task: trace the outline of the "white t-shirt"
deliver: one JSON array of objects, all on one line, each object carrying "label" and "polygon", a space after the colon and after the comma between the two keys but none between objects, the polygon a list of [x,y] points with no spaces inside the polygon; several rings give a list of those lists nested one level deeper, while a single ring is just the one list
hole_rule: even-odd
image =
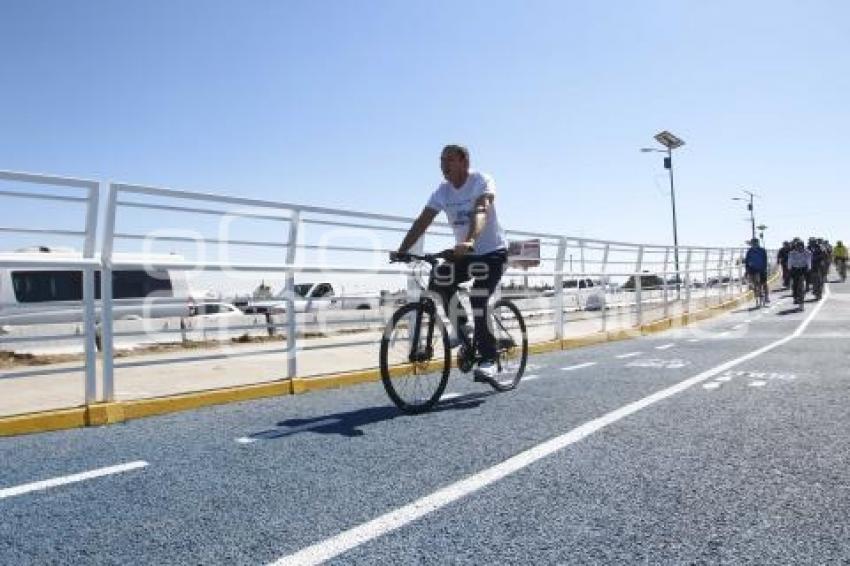
[{"label": "white t-shirt", "polygon": [[[468,179],[460,188],[456,188],[448,181],[441,183],[431,196],[426,206],[432,209],[445,212],[456,238],[457,244],[466,241],[468,235],[476,201],[481,195],[495,195],[495,183],[490,176],[474,171],[470,171]],[[485,224],[474,245],[473,254],[480,255],[507,248],[507,244],[504,233],[498,221],[495,205],[491,205]]]}]

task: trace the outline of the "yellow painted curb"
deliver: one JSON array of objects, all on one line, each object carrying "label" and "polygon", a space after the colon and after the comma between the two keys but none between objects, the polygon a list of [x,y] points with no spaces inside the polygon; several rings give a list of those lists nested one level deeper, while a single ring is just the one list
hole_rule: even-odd
[{"label": "yellow painted curb", "polygon": [[548,341],[529,344],[528,348],[529,354],[537,354],[550,352],[554,351],[558,351],[562,349],[562,345],[561,341],[556,340],[552,341]]},{"label": "yellow painted curb", "polygon": [[196,392],[172,396],[126,401],[121,402],[125,419],[131,419],[164,414],[215,405],[261,398],[288,395],[292,393],[292,384],[289,378],[272,382]]},{"label": "yellow painted curb", "polygon": [[97,426],[121,422],[125,420],[124,406],[120,403],[113,402],[111,403],[97,403],[86,407],[86,425],[91,426]]},{"label": "yellow painted curb", "polygon": [[650,323],[645,324],[640,327],[641,334],[648,334],[660,332],[668,330],[672,327],[672,320],[668,318]]},{"label": "yellow painted curb", "polygon": [[582,336],[581,337],[564,339],[561,342],[561,349],[565,350],[584,347],[596,344],[603,343],[608,341],[608,337],[607,333],[598,332],[593,334]]},{"label": "yellow painted curb", "polygon": [[611,331],[606,333],[606,341],[610,342],[615,341],[627,340],[639,337],[641,336],[640,330],[635,328],[636,329],[623,329],[615,331]]},{"label": "yellow painted curb", "polygon": [[[378,381],[382,378],[378,369],[367,370],[338,374],[305,378],[296,378],[292,380],[292,390],[293,394],[300,394],[313,391],[343,387],[362,383]],[[391,376],[400,376],[410,372],[410,366],[406,364],[405,365],[393,367],[390,371]]]},{"label": "yellow painted curb", "polygon": [[5,417],[0,418],[0,436],[9,436],[81,427],[86,425],[86,407],[76,407],[78,408],[65,409]]}]

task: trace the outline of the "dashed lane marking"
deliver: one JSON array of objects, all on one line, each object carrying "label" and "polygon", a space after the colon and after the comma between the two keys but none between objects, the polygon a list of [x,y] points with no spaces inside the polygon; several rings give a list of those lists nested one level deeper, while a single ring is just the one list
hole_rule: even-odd
[{"label": "dashed lane marking", "polygon": [[455,392],[452,392],[448,393],[444,393],[441,397],[441,401],[444,401],[453,399],[461,397],[463,395],[460,393]]},{"label": "dashed lane marking", "polygon": [[701,342],[700,341],[700,339],[692,338],[693,339],[689,339],[688,342],[693,343]]},{"label": "dashed lane marking", "polygon": [[579,364],[571,366],[560,368],[564,371],[572,371],[592,366],[597,364],[597,362],[587,362],[585,363]]},{"label": "dashed lane marking", "polygon": [[3,499],[28,493],[80,482],[106,476],[130,471],[148,466],[148,462],[142,461],[136,461],[129,463],[106,467],[80,473],[25,484],[13,487],[0,489],[0,499]]},{"label": "dashed lane marking", "polygon": [[540,378],[540,375],[534,374],[533,375],[523,376],[521,380],[523,382],[534,380]]},{"label": "dashed lane marking", "polygon": [[660,350],[665,350],[673,347],[676,345],[673,343],[668,343],[670,344],[659,345],[661,346],[656,346],[655,349]]},{"label": "dashed lane marking", "polygon": [[767,382],[763,380],[756,380],[749,383],[749,386],[754,387],[761,387],[765,386]]},{"label": "dashed lane marking", "polygon": [[621,359],[623,359],[638,356],[642,354],[642,352],[629,352],[631,353],[620,354],[622,355],[617,355],[616,358]]},{"label": "dashed lane marking", "polygon": [[706,389],[710,390],[719,388],[721,384],[715,381],[714,381],[703,384],[703,388]]}]

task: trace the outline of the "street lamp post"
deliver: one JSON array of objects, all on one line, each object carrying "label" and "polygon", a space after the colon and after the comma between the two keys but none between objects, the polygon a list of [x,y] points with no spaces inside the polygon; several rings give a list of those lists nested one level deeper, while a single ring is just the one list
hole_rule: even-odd
[{"label": "street lamp post", "polygon": [[685,142],[671,133],[665,130],[654,136],[655,140],[665,147],[665,149],[651,148],[641,148],[640,152],[660,152],[668,154],[664,160],[664,166],[669,172],[670,195],[671,201],[673,225],[674,249],[674,261],[676,276],[676,280],[677,298],[680,298],[681,288],[681,277],[680,275],[676,207],[675,198],[672,150],[685,145]]},{"label": "street lamp post", "polygon": [[740,201],[749,201],[747,207],[750,213],[751,231],[751,239],[756,239],[756,226],[754,216],[754,197],[757,196],[755,193],[745,190],[742,191],[748,195],[748,198],[740,197],[733,197],[732,201],[733,200]]}]

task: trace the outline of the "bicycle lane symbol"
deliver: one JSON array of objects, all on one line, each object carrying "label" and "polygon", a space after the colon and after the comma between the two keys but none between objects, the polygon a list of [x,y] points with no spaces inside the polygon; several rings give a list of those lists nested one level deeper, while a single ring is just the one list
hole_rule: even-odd
[{"label": "bicycle lane symbol", "polygon": [[788,382],[798,379],[800,376],[794,373],[782,372],[759,371],[739,370],[728,370],[711,381],[704,383],[703,388],[707,390],[715,390],[726,384],[734,381],[739,382],[745,382],[748,387],[760,388],[766,386],[771,383]]}]

